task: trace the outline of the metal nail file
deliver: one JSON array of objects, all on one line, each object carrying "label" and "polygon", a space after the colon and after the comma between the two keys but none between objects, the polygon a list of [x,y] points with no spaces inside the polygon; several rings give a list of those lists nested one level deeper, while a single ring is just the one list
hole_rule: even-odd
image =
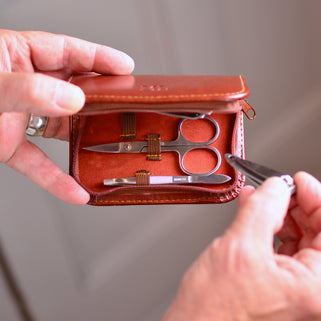
[{"label": "metal nail file", "polygon": [[[149,176],[149,183],[152,185],[175,184],[222,184],[227,182],[231,180],[231,176],[220,174],[215,174],[207,176],[199,176],[195,175],[189,176]],[[127,178],[122,178],[104,179],[104,186],[113,186],[132,185],[136,185],[136,177],[129,177]]]}]

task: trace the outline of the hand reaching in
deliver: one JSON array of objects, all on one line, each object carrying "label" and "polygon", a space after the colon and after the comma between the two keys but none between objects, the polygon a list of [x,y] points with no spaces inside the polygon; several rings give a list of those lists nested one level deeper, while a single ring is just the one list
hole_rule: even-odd
[{"label": "hand reaching in", "polygon": [[115,49],[62,35],[58,35],[42,32],[18,32],[6,30],[0,30],[0,162],[6,164],[15,170],[21,173],[60,199],[73,204],[86,204],[89,199],[88,193],[81,187],[67,174],[55,164],[34,144],[26,139],[25,129],[28,116],[31,113],[38,116],[49,116],[49,121],[44,137],[50,137],[68,140],[69,127],[68,116],[75,113],[83,107],[85,100],[84,94],[81,89],[67,82],[72,74],[95,72],[95,73],[121,75],[131,73],[134,67],[134,62],[129,56]]},{"label": "hand reaching in", "polygon": [[[239,208],[235,220],[222,237],[216,239],[201,255],[187,272],[182,281],[176,298],[164,317],[163,321],[207,320],[254,321],[262,320],[281,321],[312,320],[321,315],[321,183],[308,174],[300,172],[294,178],[297,188],[296,197],[290,202],[290,196],[287,186],[281,178],[271,178],[256,190],[248,186],[242,190],[239,200]],[[273,236],[277,232],[284,243],[280,248],[280,254],[275,253],[273,246]]]}]

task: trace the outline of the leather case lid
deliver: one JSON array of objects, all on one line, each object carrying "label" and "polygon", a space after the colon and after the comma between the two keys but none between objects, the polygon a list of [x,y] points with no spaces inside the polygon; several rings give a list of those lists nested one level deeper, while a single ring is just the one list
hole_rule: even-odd
[{"label": "leather case lid", "polygon": [[152,109],[162,111],[205,111],[225,112],[223,113],[235,112],[240,108],[239,104],[235,104],[236,101],[243,99],[249,95],[249,89],[243,76],[218,76],[196,75],[139,75],[117,76],[86,76],[76,76],[70,81],[84,90],[86,97],[86,104],[79,114],[90,114],[114,111],[124,111],[128,110],[145,111]]}]

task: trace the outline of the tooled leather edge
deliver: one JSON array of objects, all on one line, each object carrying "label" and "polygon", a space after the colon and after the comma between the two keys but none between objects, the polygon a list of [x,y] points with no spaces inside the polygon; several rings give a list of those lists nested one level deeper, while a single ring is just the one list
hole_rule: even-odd
[{"label": "tooled leather edge", "polygon": [[[74,178],[76,182],[80,185],[90,194],[91,194],[90,190],[80,182],[79,177],[79,173],[77,159],[77,151],[79,147],[80,140],[79,137],[81,134],[82,129],[84,128],[84,124],[81,124],[81,117],[77,115],[72,115],[74,116],[70,116],[69,120],[70,124],[69,145],[69,149],[70,149],[69,153],[70,157],[69,164],[69,174]],[[82,121],[85,122],[85,120]],[[90,200],[88,203],[89,204]]]},{"label": "tooled leather edge", "polygon": [[76,116],[70,116],[69,119],[69,129],[70,127],[69,136],[69,173],[73,178],[74,176],[73,169],[74,151],[75,137],[74,118]]},{"label": "tooled leather edge", "polygon": [[79,135],[79,129],[78,124],[79,120],[79,116],[74,116],[74,115],[69,117],[70,127],[69,144],[70,154],[69,152],[70,157],[69,164],[69,172],[72,177],[79,183],[78,175],[76,172],[75,164],[76,162],[75,147],[77,138]]},{"label": "tooled leather edge", "polygon": [[[243,112],[239,112],[238,116],[239,118],[239,126],[235,125],[234,131],[239,131],[236,133],[234,132],[232,138],[233,138],[232,147],[232,153],[242,158],[245,158],[245,144],[244,123],[244,119]],[[236,183],[232,189],[227,193],[226,192],[225,196],[227,200],[225,201],[229,201],[235,199],[238,195],[245,184],[245,176],[236,170],[234,169],[236,176]]]},{"label": "tooled leather edge", "polygon": [[[208,194],[203,196],[196,196],[192,198],[162,199],[152,199],[120,200],[115,200],[101,199],[102,195],[91,195],[91,198],[88,204],[97,206],[112,205],[142,205],[165,204],[188,204],[225,203],[234,200],[239,194],[245,183],[245,176],[235,170],[236,177],[235,184],[221,192],[201,192],[198,194]],[[242,111],[237,113],[232,135],[232,142],[231,151],[238,156],[245,158],[244,130],[244,119]]]},{"label": "tooled leather edge", "polygon": [[[245,156],[245,143],[244,138],[245,140],[244,129],[244,117],[242,112],[239,112],[238,116],[239,125],[235,124],[234,133],[233,131],[232,140],[233,138],[232,145],[232,153],[242,158],[246,157]],[[241,173],[234,169],[233,169],[235,173],[236,177],[236,182],[230,190],[225,193],[224,192],[222,197],[226,199],[221,201],[223,202],[227,202],[232,200],[236,198],[245,184],[245,176],[241,174]]]}]

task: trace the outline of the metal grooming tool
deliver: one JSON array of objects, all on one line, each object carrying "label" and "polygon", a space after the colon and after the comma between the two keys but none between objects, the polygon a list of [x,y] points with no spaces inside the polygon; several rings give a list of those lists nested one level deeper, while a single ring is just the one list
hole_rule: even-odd
[{"label": "metal grooming tool", "polygon": [[243,174],[248,178],[256,185],[260,185],[268,178],[277,176],[282,178],[288,186],[290,190],[291,195],[295,194],[296,188],[293,179],[290,175],[282,173],[264,166],[255,163],[230,154],[225,154],[225,158],[228,163],[237,170]]},{"label": "metal grooming tool", "polygon": [[[209,140],[204,142],[194,142],[189,140],[185,138],[182,132],[182,125],[188,119],[182,119],[178,126],[178,134],[176,139],[172,141],[164,141],[160,142],[160,148],[161,152],[167,152],[174,151],[178,153],[179,157],[179,164],[182,171],[188,175],[208,176],[214,173],[219,169],[222,160],[220,152],[214,147],[210,146],[218,137],[220,133],[220,129],[218,123],[212,118],[206,115],[204,119],[205,119],[211,122],[215,128],[215,133],[213,137]],[[216,166],[210,171],[203,173],[194,173],[187,170],[184,165],[184,158],[187,153],[196,149],[205,149],[211,151],[215,154],[217,159]],[[98,145],[88,147],[84,147],[83,149],[96,152],[111,153],[147,153],[147,141],[133,141],[131,142],[121,142]]]},{"label": "metal grooming tool", "polygon": [[[220,174],[216,174],[208,176],[198,176],[194,175],[190,176],[149,176],[149,184],[153,185],[174,184],[222,184],[227,182],[231,180],[231,176]],[[104,179],[104,186],[113,186],[132,185],[136,185],[136,177],[128,177],[126,178],[122,178]]]},{"label": "metal grooming tool", "polygon": [[179,118],[186,119],[192,119],[190,120],[202,119],[206,117],[206,115],[210,115],[212,113],[194,112],[195,113],[191,112],[180,113],[170,112],[162,112],[158,114]]}]

